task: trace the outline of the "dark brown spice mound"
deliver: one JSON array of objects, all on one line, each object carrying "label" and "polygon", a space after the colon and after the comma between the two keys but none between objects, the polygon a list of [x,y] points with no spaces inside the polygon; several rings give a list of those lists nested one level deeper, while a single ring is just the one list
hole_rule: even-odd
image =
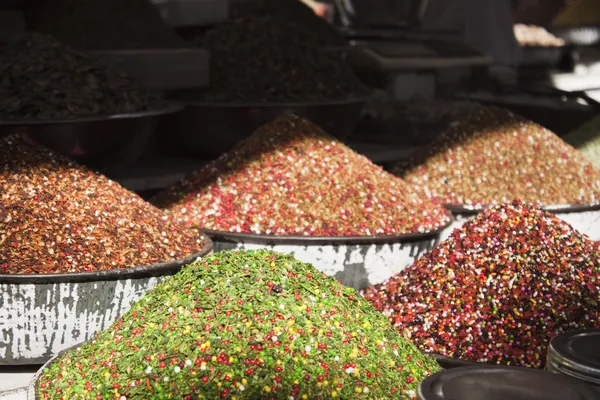
[{"label": "dark brown spice mound", "polygon": [[206,243],[206,239],[197,232],[170,222],[162,212],[112,181],[19,136],[13,135],[0,139],[0,249],[0,274],[26,274],[83,272],[152,265],[184,258],[200,251]]},{"label": "dark brown spice mound", "polygon": [[425,195],[440,204],[483,206],[496,204],[518,198],[530,202],[539,202],[545,205],[558,205],[596,203],[600,200],[600,172],[577,151],[553,133],[537,124],[502,109],[491,107],[482,107],[476,109],[467,117],[455,124],[435,141],[424,158],[414,160],[410,168],[394,172],[416,187],[422,187]]},{"label": "dark brown spice mound", "polygon": [[320,38],[306,28],[299,22],[268,16],[248,15],[232,19],[208,32],[198,41],[199,45],[211,52],[211,88],[199,96],[210,101],[273,102],[343,100],[353,97],[369,95],[370,91],[356,76],[350,66],[345,63],[342,53],[322,49],[319,42]]},{"label": "dark brown spice mound", "polygon": [[298,28],[304,28],[307,35],[311,35],[315,42],[321,46],[347,46],[348,42],[343,34],[332,25],[320,17],[316,15],[314,11],[300,0],[255,0],[241,3],[232,9],[232,13],[235,17],[239,17],[251,15],[256,16],[269,16],[279,20],[289,21],[296,24]]},{"label": "dark brown spice mound", "polygon": [[148,0],[30,0],[24,11],[24,15],[28,29],[38,32],[52,35],[59,40],[80,50],[141,49],[161,49],[191,47],[185,41],[178,36],[172,28],[168,26],[160,15],[158,9]]},{"label": "dark brown spice mound", "polygon": [[15,36],[5,43],[0,43],[0,118],[6,120],[61,119],[129,113],[160,109],[165,105],[160,96],[143,90],[137,86],[133,79],[120,73],[104,63],[76,51],[60,43],[50,36],[32,33],[27,33]]},{"label": "dark brown spice mound", "polygon": [[549,340],[557,334],[571,330],[600,327],[600,255],[595,244],[563,221],[533,206],[515,201],[485,211],[453,232],[451,237],[396,276],[367,290],[364,296],[422,350],[451,357],[483,362],[536,367],[544,366]]},{"label": "dark brown spice mound", "polygon": [[436,230],[449,222],[449,216],[444,209],[424,200],[403,181],[393,176],[325,133],[314,124],[295,116],[284,116],[260,128],[249,138],[230,151],[173,187],[158,195],[154,202],[169,209],[174,218],[189,225],[216,230],[277,235],[332,236],[348,236],[393,235]]}]

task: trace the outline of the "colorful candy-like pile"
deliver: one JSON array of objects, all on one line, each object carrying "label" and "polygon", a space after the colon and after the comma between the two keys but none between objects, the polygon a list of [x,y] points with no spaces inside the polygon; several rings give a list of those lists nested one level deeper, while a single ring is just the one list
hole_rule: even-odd
[{"label": "colorful candy-like pile", "polygon": [[44,371],[38,383],[38,396],[45,399],[190,399],[360,399],[381,399],[385,398],[416,399],[417,384],[425,377],[439,369],[435,360],[422,354],[389,325],[388,320],[353,290],[322,274],[309,264],[299,262],[291,256],[265,251],[220,252],[198,261],[160,284],[137,303],[109,329],[98,334],[95,339],[61,356]]},{"label": "colorful candy-like pile", "polygon": [[206,239],[197,232],[170,221],[163,212],[114,182],[20,136],[13,135],[0,139],[0,274],[24,274],[85,272],[151,265],[184,258],[200,251],[206,244]]},{"label": "colorful candy-like pile", "polygon": [[168,208],[176,219],[191,225],[215,230],[276,235],[347,236],[392,235],[435,230],[450,222],[446,210],[420,197],[409,185],[374,165],[366,158],[354,152],[310,122],[294,116],[284,116],[257,130],[252,136],[232,150],[157,197],[154,201],[160,206]]},{"label": "colorful candy-like pile", "polygon": [[425,159],[414,160],[410,168],[406,169],[402,166],[396,173],[414,186],[423,188],[424,194],[440,204],[479,206],[492,205],[510,201],[517,198],[530,202],[540,202],[545,205],[558,205],[596,203],[600,200],[600,172],[577,151],[547,129],[504,110],[491,107],[482,107],[475,110],[467,117],[442,134],[429,149]]},{"label": "colorful candy-like pile", "polygon": [[538,367],[543,366],[549,339],[561,332],[581,328],[600,327],[600,254],[594,243],[557,218],[532,206],[516,201],[488,210],[453,232],[450,238],[389,281],[368,289],[364,296],[388,317],[392,323],[424,351],[438,353],[446,356],[483,362]]}]

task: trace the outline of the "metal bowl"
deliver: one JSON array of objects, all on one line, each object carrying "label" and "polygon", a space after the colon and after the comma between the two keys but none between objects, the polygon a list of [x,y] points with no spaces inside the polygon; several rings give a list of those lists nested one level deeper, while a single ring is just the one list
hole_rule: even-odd
[{"label": "metal bowl", "polygon": [[472,367],[459,368],[442,371],[428,377],[420,383],[417,397],[421,400],[449,400],[453,399],[472,400],[510,399],[515,400],[589,400],[598,399],[598,395],[589,387],[574,381],[542,371],[527,368],[496,366],[476,366]]},{"label": "metal bowl", "polygon": [[160,110],[126,114],[118,114],[107,116],[96,116],[57,120],[10,120],[0,121],[0,136],[16,132],[24,133],[37,142],[57,152],[68,156],[87,165],[95,167],[103,167],[129,163],[140,157],[154,132],[160,119],[164,116],[181,111],[183,107],[177,104],[170,104]]},{"label": "metal bowl", "polygon": [[[577,231],[588,236],[595,241],[600,241],[600,203],[596,204],[560,205],[543,206],[542,210],[555,214],[557,217],[571,225]],[[485,209],[484,207],[476,207],[453,205],[444,205],[452,213],[454,220],[450,225],[445,228],[441,234],[441,240],[447,239],[451,234],[453,230],[459,228],[468,220],[473,218]]]},{"label": "metal bowl", "polygon": [[213,240],[215,251],[238,249],[252,250],[265,248],[277,252],[293,254],[298,260],[309,263],[326,274],[333,277],[345,285],[360,290],[384,281],[410,265],[420,256],[434,248],[439,242],[440,235],[444,228],[426,233],[381,236],[324,237],[296,236],[283,236],[228,232],[209,230],[203,231]]},{"label": "metal bowl", "polygon": [[181,260],[147,266],[104,271],[63,274],[11,275],[0,275],[0,354],[0,365],[12,365],[41,364],[59,352],[72,346],[90,339],[95,333],[110,326],[113,321],[130,308],[130,303],[136,301],[166,277],[178,273],[182,266],[212,251],[212,243],[209,239],[205,246],[199,252]]},{"label": "metal bowl", "polygon": [[182,112],[169,118],[165,119],[165,137],[161,140],[167,147],[181,155],[187,155],[205,158],[215,158],[234,147],[236,143],[248,137],[259,127],[282,115],[292,113],[311,121],[319,126],[328,133],[342,140],[352,134],[361,117],[361,112],[369,97],[362,97],[347,100],[335,101],[284,103],[208,103],[178,98],[186,107]]}]

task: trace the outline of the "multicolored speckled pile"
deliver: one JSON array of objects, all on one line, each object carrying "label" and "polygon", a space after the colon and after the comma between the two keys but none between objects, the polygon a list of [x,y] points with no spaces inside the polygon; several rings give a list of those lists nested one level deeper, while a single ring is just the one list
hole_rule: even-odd
[{"label": "multicolored speckled pile", "polygon": [[184,268],[182,272],[164,281],[133,306],[131,310],[93,340],[61,356],[46,369],[38,382],[38,395],[44,399],[155,399],[266,399],[415,399],[417,386],[423,378],[439,369],[434,359],[422,354],[389,325],[388,321],[352,289],[346,288],[332,278],[325,276],[309,264],[299,262],[291,256],[264,251],[216,253]]},{"label": "multicolored speckled pile", "polygon": [[537,367],[543,366],[549,340],[558,333],[581,328],[600,327],[600,254],[595,244],[552,215],[544,212],[533,206],[516,201],[487,210],[455,231],[450,238],[389,281],[368,289],[364,296],[387,316],[393,324],[423,350],[457,358],[490,363]]},{"label": "multicolored speckled pile", "polygon": [[275,235],[332,236],[380,236],[432,231],[440,228],[450,221],[448,213],[441,207],[421,198],[410,185],[390,174],[328,135],[312,123],[295,116],[284,116],[260,128],[249,138],[230,151],[155,198],[155,203],[168,209],[175,219],[193,226],[214,230]]},{"label": "multicolored speckled pile", "polygon": [[547,129],[502,109],[491,107],[481,107],[471,111],[469,116],[460,121],[439,137],[428,149],[426,156],[414,161],[410,167],[399,166],[395,173],[417,188],[423,188],[423,193],[437,203],[464,206],[488,206],[510,201],[516,198],[533,203],[539,202],[545,205],[559,205],[596,203],[600,201],[600,172],[577,151]]}]

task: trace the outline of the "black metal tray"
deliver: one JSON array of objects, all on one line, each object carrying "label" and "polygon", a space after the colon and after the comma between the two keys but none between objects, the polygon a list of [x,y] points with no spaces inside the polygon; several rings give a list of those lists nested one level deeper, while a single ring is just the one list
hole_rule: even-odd
[{"label": "black metal tray", "polygon": [[160,110],[126,114],[118,114],[107,116],[95,116],[56,120],[8,120],[0,121],[0,136],[15,133],[26,134],[35,141],[59,153],[63,154],[92,167],[98,168],[130,163],[138,159],[144,151],[157,127],[161,118],[167,115],[177,113],[184,108],[179,104],[169,104]]},{"label": "black metal tray", "polygon": [[167,147],[181,155],[187,155],[212,159],[233,148],[235,144],[249,136],[259,127],[282,115],[292,113],[309,120],[318,125],[328,133],[342,140],[349,136],[354,130],[361,116],[361,111],[370,96],[361,97],[347,100],[311,102],[282,103],[211,103],[196,101],[186,96],[176,95],[175,99],[186,106],[184,111],[165,120],[165,132],[169,133],[160,141]]}]

